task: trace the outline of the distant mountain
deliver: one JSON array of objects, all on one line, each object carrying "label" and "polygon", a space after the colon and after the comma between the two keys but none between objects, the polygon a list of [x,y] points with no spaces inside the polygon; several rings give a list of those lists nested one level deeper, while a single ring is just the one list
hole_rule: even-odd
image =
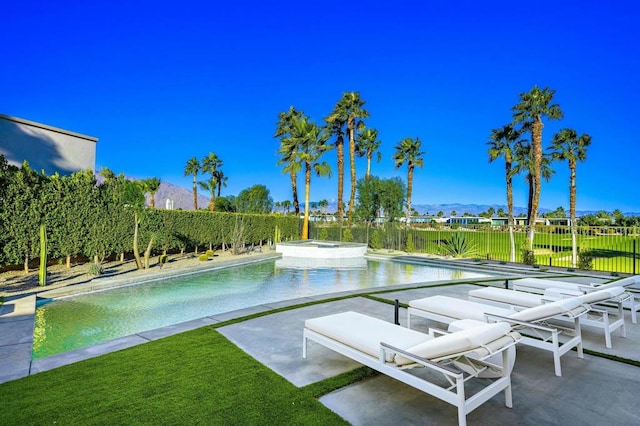
[{"label": "distant mountain", "polygon": [[[167,199],[173,200],[173,209],[193,210],[193,192],[183,187],[162,181],[160,187],[160,188],[155,195],[155,206],[158,208],[165,208]],[[198,193],[198,206],[200,209],[208,207],[209,198]],[[149,197],[147,194],[147,206],[149,203]]]},{"label": "distant mountain", "polygon": [[[193,192],[185,188],[166,182],[162,181],[159,189],[155,196],[155,206],[158,208],[166,208],[166,200],[168,199],[173,200],[173,209],[193,210]],[[208,197],[198,194],[198,205],[199,209],[206,208],[208,205],[210,199]],[[96,178],[99,183],[103,183],[104,179],[99,173],[96,173]],[[127,176],[125,177],[129,180],[134,181],[141,180],[133,177]],[[146,195],[146,204],[148,207],[150,200],[149,195]]]},{"label": "distant mountain", "polygon": [[[421,215],[437,215],[438,212],[442,211],[445,217],[450,217],[452,210],[456,212],[457,216],[462,216],[465,212],[475,216],[487,211],[492,206],[496,212],[501,208],[507,213],[507,205],[493,204],[489,205],[479,204],[447,203],[445,204],[412,204],[412,207]],[[514,216],[522,214],[526,215],[527,211],[526,207],[514,207]],[[578,217],[591,214],[596,214],[598,211],[585,210],[576,212]],[[337,210],[337,203],[330,203],[326,210],[327,212],[332,213]],[[540,207],[539,214],[545,214],[554,210]],[[639,216],[640,213],[634,212],[622,212],[626,216]],[[300,208],[304,208],[303,202]],[[348,210],[348,205],[344,207]]]}]

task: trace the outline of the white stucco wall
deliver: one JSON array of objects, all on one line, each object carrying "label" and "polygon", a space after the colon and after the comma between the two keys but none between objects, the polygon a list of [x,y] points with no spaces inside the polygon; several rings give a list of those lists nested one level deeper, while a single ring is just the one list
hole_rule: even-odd
[{"label": "white stucco wall", "polygon": [[44,170],[48,176],[57,172],[61,174],[70,174],[77,171],[88,169],[95,171],[95,163],[97,138],[22,119],[0,114],[0,153],[6,157],[10,164],[21,166],[23,161],[27,160],[32,168],[37,171]]}]

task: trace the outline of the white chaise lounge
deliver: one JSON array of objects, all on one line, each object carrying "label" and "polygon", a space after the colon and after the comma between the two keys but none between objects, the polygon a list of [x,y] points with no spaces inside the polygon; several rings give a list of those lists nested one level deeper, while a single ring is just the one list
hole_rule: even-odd
[{"label": "white chaise lounge", "polygon": [[[561,369],[560,357],[576,346],[578,358],[583,358],[580,318],[588,312],[590,306],[574,299],[564,299],[519,311],[513,310],[476,302],[438,295],[410,301],[408,309],[407,327],[411,328],[412,317],[420,317],[446,324],[465,319],[482,322],[503,321],[510,323],[515,330],[523,333],[521,344],[532,346],[553,352],[555,376],[562,376]],[[547,319],[563,316],[573,321],[573,328],[569,329],[546,323]],[[559,337],[562,333],[571,334],[570,338],[561,344]]]},{"label": "white chaise lounge", "polygon": [[[626,291],[633,289],[640,290],[640,275],[633,276],[613,281],[601,285],[589,284],[588,285],[556,280],[533,278],[525,278],[512,281],[513,289],[516,290],[542,294],[549,289],[555,289],[562,290],[566,293],[577,292],[589,292],[616,287],[624,287]],[[640,293],[627,293],[625,296],[625,305],[628,303],[632,318],[632,323],[638,324],[637,314],[640,310]]]},{"label": "white chaise lounge", "polygon": [[[309,339],[356,361],[457,407],[459,425],[466,425],[466,415],[497,394],[504,391],[506,407],[512,407],[510,369],[501,367],[510,365],[509,350],[522,338],[518,333],[512,331],[510,325],[504,322],[486,324],[438,337],[406,328],[355,312],[345,312],[306,320],[303,336],[303,358],[307,357]],[[490,382],[485,387],[468,398],[465,392],[465,382],[476,377],[488,369],[501,372],[496,379],[482,379],[482,383]],[[445,377],[443,383],[432,382],[413,374],[409,370],[414,367],[424,367]],[[496,365],[485,360],[496,354],[502,354],[502,365]]]},{"label": "white chaise lounge", "polygon": [[[560,299],[564,297],[578,300],[582,303],[591,305],[591,309],[581,320],[582,325],[603,329],[605,336],[605,343],[607,348],[612,348],[611,333],[619,328],[621,337],[626,337],[626,333],[622,303],[626,299],[619,297],[625,293],[623,287],[613,287],[579,295],[573,295],[569,297],[560,290],[552,289],[547,289],[543,295],[499,288],[491,287],[486,287],[469,291],[468,296],[470,301],[489,304],[516,310],[538,306]],[[612,313],[607,309],[593,306],[604,301],[617,303],[617,313]],[[556,318],[562,320],[562,316]]]}]

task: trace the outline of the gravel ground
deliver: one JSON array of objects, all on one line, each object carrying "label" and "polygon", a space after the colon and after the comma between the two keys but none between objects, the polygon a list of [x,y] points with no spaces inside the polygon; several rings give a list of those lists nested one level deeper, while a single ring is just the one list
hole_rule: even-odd
[{"label": "gravel ground", "polygon": [[[48,285],[43,287],[38,285],[38,268],[32,268],[27,275],[23,270],[15,271],[7,271],[0,274],[0,296],[8,297],[28,295],[61,287],[89,282],[96,277],[88,274],[88,270],[91,263],[76,264],[69,268],[64,265],[52,265],[48,267]],[[153,258],[151,267],[147,270],[137,270],[134,260],[107,262],[103,263],[104,275],[126,278],[139,276],[145,277],[171,269],[195,269],[203,267],[204,263],[198,260],[196,254],[191,253],[182,255],[169,255],[169,262],[161,267],[157,262],[158,256]],[[213,263],[238,259],[252,255],[248,254],[233,255],[230,251],[217,251],[215,257],[206,263],[209,267]],[[275,252],[263,247],[263,253]]]}]

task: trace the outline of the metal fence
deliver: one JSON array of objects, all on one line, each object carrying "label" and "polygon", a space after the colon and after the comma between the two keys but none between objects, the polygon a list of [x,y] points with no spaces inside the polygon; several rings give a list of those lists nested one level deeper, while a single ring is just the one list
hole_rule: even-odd
[{"label": "metal fence", "polygon": [[[509,262],[511,258],[509,231],[507,227],[494,227],[486,225],[476,225],[452,226],[440,224],[413,226],[409,228],[400,223],[389,223],[379,226],[369,224],[353,226],[349,228],[319,223],[313,223],[310,230],[310,238],[322,240],[349,241],[367,243],[369,247],[418,253],[424,253],[486,259]],[[569,226],[536,226],[532,254],[536,264],[543,266],[552,266],[570,269],[576,268],[593,270],[637,274],[640,270],[640,227],[578,227],[576,237],[577,263],[573,265],[572,252],[572,236]],[[521,227],[513,229],[516,250],[515,261],[522,263],[525,259],[523,249],[528,248],[526,230]]]}]

